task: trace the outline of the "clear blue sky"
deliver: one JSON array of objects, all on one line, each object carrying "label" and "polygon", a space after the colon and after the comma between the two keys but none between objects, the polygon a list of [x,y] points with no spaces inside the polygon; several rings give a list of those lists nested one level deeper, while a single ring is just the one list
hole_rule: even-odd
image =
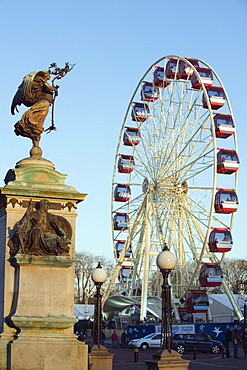
[{"label": "clear blue sky", "polygon": [[[192,0],[183,1],[149,0],[96,0],[91,2],[83,0],[60,1],[14,0],[0,0],[1,34],[1,98],[0,102],[1,122],[1,148],[0,175],[3,180],[6,172],[15,166],[16,162],[28,156],[32,140],[15,136],[13,126],[26,108],[20,106],[20,114],[15,116],[10,115],[10,104],[18,86],[26,74],[32,71],[47,69],[52,61],[63,67],[65,62],[76,63],[73,71],[60,81],[60,89],[55,108],[55,123],[58,131],[42,135],[41,144],[44,158],[51,160],[59,172],[68,174],[67,184],[76,187],[78,191],[88,193],[86,200],[78,205],[78,212],[76,238],[76,249],[104,255],[112,259],[111,223],[110,208],[113,164],[120,128],[131,96],[142,75],[157,59],[170,54],[202,59],[215,69],[227,90],[234,113],[237,129],[240,161],[239,192],[240,207],[236,214],[233,232],[234,248],[227,256],[237,258],[247,258],[245,235],[247,204],[246,184],[247,176],[246,156],[247,130],[246,100],[247,22],[247,0],[210,0],[203,2]],[[49,116],[44,127],[51,125]]]}]

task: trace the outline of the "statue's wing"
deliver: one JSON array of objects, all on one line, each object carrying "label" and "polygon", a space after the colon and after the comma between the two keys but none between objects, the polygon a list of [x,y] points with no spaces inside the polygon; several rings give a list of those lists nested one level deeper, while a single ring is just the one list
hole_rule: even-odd
[{"label": "statue's wing", "polygon": [[37,72],[32,72],[25,76],[21,85],[19,86],[17,91],[12,101],[11,108],[11,112],[13,116],[15,114],[15,110],[18,112],[17,106],[23,104],[28,107],[32,106],[33,105],[35,101],[35,97],[32,93],[32,86],[33,80],[36,75],[39,72],[35,71]]},{"label": "statue's wing", "polygon": [[32,87],[33,81],[35,77],[40,71],[35,71],[30,73],[23,78],[23,91],[25,100],[32,102],[35,97],[32,92]]},{"label": "statue's wing", "polygon": [[12,101],[11,108],[11,114],[14,115],[15,113],[15,109],[18,112],[17,106],[23,104],[24,99],[23,88],[23,82],[18,88],[18,89]]}]

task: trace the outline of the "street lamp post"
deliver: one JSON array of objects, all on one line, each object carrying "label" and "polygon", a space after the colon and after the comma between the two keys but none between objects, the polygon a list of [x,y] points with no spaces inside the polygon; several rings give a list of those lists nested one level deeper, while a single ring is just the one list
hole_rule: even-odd
[{"label": "street lamp post", "polygon": [[95,284],[96,288],[96,292],[94,296],[95,297],[94,318],[93,332],[94,342],[99,347],[101,342],[102,336],[102,321],[101,304],[102,296],[100,292],[101,286],[106,280],[106,273],[103,269],[99,262],[97,267],[92,271],[91,277]]},{"label": "street lamp post", "polygon": [[247,312],[247,309],[246,300],[244,302],[244,331],[246,327]]},{"label": "street lamp post", "polygon": [[172,318],[171,295],[171,286],[169,285],[168,278],[169,274],[174,268],[176,263],[176,259],[173,253],[169,249],[165,243],[163,250],[159,254],[156,259],[156,263],[161,272],[163,276],[162,293],[162,347],[170,352],[170,340],[172,333]]}]

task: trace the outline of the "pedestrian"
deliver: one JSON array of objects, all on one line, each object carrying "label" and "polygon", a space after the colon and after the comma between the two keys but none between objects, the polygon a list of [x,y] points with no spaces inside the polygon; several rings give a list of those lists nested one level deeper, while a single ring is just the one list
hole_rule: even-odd
[{"label": "pedestrian", "polygon": [[118,347],[117,342],[118,342],[118,338],[116,332],[114,331],[111,337],[112,341],[112,346],[113,348],[117,348]]},{"label": "pedestrian", "polygon": [[205,331],[201,330],[200,333],[203,337],[208,339],[208,335]]},{"label": "pedestrian", "polygon": [[128,337],[125,331],[126,330],[124,330],[121,336],[121,348],[126,348],[127,346],[127,339]]},{"label": "pedestrian", "polygon": [[244,351],[245,359],[247,356],[247,327],[246,327],[243,332],[242,335],[242,346]]},{"label": "pedestrian", "polygon": [[225,339],[224,342],[225,347],[226,351],[226,357],[228,358],[232,357],[230,355],[230,351],[229,349],[230,345],[233,341],[233,328],[234,327],[230,326],[224,336]]},{"label": "pedestrian", "polygon": [[86,334],[83,329],[79,331],[77,335],[78,335],[78,340],[80,341],[84,341],[85,342],[87,338],[86,335]]},{"label": "pedestrian", "polygon": [[234,358],[238,358],[238,346],[241,342],[241,326],[236,326],[233,332],[233,340],[234,354]]}]

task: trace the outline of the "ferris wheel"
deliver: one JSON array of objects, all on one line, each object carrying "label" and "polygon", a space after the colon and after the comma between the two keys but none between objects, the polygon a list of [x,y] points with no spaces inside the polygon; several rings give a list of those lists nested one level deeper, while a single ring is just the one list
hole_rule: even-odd
[{"label": "ferris wheel", "polygon": [[[208,263],[211,268],[219,267],[225,253],[232,248],[232,231],[234,215],[238,208],[237,187],[237,178],[239,163],[235,123],[229,99],[220,78],[210,66],[202,60],[171,55],[161,58],[150,67],[139,82],[130,101],[121,128],[116,151],[112,184],[112,235],[116,264],[106,295],[111,291],[132,297],[141,296],[141,318],[146,317],[147,298],[150,293],[149,288],[150,276],[154,277],[157,270],[156,258],[166,243],[176,257],[177,263],[172,275],[172,293],[174,302],[182,302],[195,282],[201,267]],[[223,286],[233,305],[238,316],[242,315],[223,279]],[[211,284],[206,282],[203,286],[207,289]]]}]

